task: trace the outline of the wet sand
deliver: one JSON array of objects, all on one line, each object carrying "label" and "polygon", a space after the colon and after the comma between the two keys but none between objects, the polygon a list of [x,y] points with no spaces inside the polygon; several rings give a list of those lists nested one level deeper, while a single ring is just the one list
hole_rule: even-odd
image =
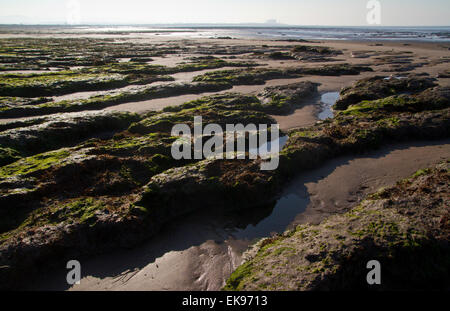
[{"label": "wet sand", "polygon": [[272,115],[272,116],[280,126],[280,130],[285,131],[289,130],[294,128],[303,127],[314,125],[317,120],[317,115],[319,112],[319,107],[312,103],[298,109],[295,109],[293,113],[288,115]]},{"label": "wet sand", "polygon": [[356,157],[341,157],[328,162],[320,168],[306,172],[293,181],[285,188],[273,210],[266,209],[235,213],[225,213],[210,209],[173,222],[162,230],[157,236],[138,248],[119,251],[87,260],[82,262],[82,273],[84,277],[79,285],[69,288],[65,283],[65,270],[61,268],[61,273],[48,274],[39,280],[30,282],[31,289],[52,290],[184,290],[219,290],[234,269],[241,263],[243,250],[260,238],[281,232],[295,225],[308,222],[316,223],[333,214],[344,212],[355,205],[366,195],[411,175],[418,170],[435,164],[450,157],[450,139],[433,142],[418,142],[391,146]]}]

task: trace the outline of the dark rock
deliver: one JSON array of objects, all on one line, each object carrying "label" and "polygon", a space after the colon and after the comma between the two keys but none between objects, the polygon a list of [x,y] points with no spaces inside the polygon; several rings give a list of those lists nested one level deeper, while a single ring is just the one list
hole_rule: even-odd
[{"label": "dark rock", "polygon": [[408,77],[406,78],[387,78],[379,76],[360,80],[350,87],[345,88],[341,90],[341,97],[335,104],[334,109],[339,110],[344,110],[351,105],[356,104],[364,100],[374,100],[401,93],[417,93],[431,87],[436,86],[435,79],[429,78]]}]

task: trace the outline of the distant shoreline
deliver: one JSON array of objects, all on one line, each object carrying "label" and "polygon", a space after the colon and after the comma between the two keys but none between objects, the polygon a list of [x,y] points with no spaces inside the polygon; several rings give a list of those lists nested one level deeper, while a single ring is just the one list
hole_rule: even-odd
[{"label": "distant shoreline", "polygon": [[171,36],[181,33],[188,38],[213,38],[283,40],[316,40],[365,41],[382,41],[437,42],[450,42],[450,26],[327,26],[298,26],[261,24],[217,25],[206,24],[140,25],[18,25],[0,24],[0,34],[5,35],[67,35],[90,35],[94,34],[101,35],[145,35],[152,34],[162,36],[167,35]]}]

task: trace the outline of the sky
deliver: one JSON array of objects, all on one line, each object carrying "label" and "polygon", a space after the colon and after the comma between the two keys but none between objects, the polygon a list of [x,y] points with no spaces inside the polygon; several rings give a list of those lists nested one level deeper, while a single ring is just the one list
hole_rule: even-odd
[{"label": "sky", "polygon": [[[367,26],[367,16],[369,10],[366,6],[369,0],[212,0],[0,0],[0,23],[15,23],[34,24],[45,23],[98,24],[153,24],[186,23],[263,23],[269,20],[275,20],[281,24],[298,25]],[[381,7],[381,26],[450,26],[450,0],[379,0]]]}]

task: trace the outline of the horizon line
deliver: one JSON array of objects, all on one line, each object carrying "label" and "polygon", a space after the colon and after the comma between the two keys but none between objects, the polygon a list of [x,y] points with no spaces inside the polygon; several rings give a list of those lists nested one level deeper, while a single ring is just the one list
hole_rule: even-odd
[{"label": "horizon line", "polygon": [[372,28],[395,27],[401,28],[422,27],[450,27],[450,25],[370,25],[366,24],[362,25],[318,25],[306,24],[302,25],[298,24],[269,23],[265,22],[221,23],[146,23],[100,23],[94,22],[75,24],[69,24],[62,22],[36,23],[4,23],[0,22],[0,26],[58,26],[71,27],[94,26],[195,26],[199,27],[210,26],[257,26],[276,27],[280,28],[287,27],[341,27],[345,28],[362,27]]}]

